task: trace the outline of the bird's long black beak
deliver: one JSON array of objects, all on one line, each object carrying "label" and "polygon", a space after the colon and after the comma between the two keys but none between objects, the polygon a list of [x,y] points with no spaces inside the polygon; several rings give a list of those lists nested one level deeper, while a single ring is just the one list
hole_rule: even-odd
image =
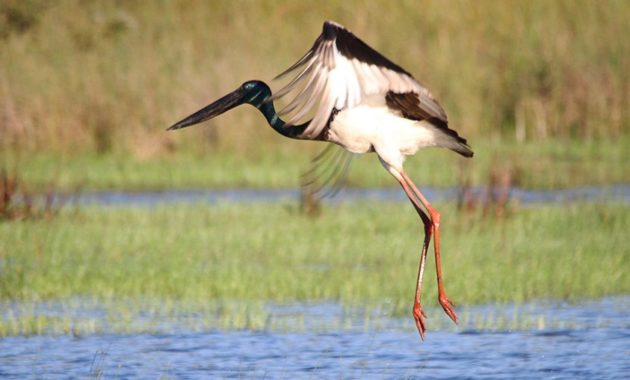
[{"label": "bird's long black beak", "polygon": [[189,116],[169,127],[167,130],[174,130],[183,128],[206,121],[223,113],[243,103],[244,92],[243,92],[242,88],[239,88]]}]

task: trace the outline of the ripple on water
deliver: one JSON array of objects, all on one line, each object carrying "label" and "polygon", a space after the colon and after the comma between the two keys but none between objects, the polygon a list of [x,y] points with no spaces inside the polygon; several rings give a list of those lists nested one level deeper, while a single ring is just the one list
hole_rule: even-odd
[{"label": "ripple on water", "polygon": [[[364,329],[360,323],[335,331],[313,331],[306,329],[298,331],[190,331],[174,330],[157,334],[119,334],[107,332],[82,336],[13,336],[0,339],[0,377],[13,379],[86,377],[125,378],[298,378],[415,379],[477,378],[511,379],[548,378],[564,379],[585,378],[628,378],[630,367],[627,358],[630,353],[630,324],[628,317],[630,297],[623,296],[576,304],[545,302],[518,307],[521,312],[552,316],[572,328],[547,327],[496,331],[489,329],[433,329],[428,332],[426,341],[421,343],[411,323],[407,319],[383,322],[384,329]],[[466,311],[473,316],[492,312],[512,315],[510,307],[482,306]],[[308,315],[318,315],[316,305],[304,305],[301,311]],[[343,309],[327,303],[321,307],[328,313]],[[288,309],[299,314],[301,306],[291,304]],[[271,307],[286,312],[281,305]],[[580,321],[565,321],[578,316]],[[343,318],[350,318],[346,309]]]}]

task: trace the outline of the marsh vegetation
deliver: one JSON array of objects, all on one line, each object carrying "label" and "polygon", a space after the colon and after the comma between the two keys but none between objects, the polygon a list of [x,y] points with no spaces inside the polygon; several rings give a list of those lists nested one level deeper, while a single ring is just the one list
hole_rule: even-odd
[{"label": "marsh vegetation", "polygon": [[[15,194],[15,177],[27,193],[70,192],[110,189],[149,190],[168,188],[295,188],[319,144],[282,140],[245,106],[206,125],[174,134],[163,129],[248,79],[269,80],[307,50],[325,18],[337,20],[414,74],[443,103],[452,126],[468,139],[477,155],[468,163],[445,151],[428,150],[407,161],[408,174],[423,186],[476,186],[490,183],[494,173],[505,172],[523,188],[550,188],[630,182],[629,80],[630,54],[628,19],[630,2],[555,1],[450,3],[445,14],[443,1],[364,2],[253,2],[246,9],[230,1],[198,2],[152,2],[10,1],[0,3],[0,168],[5,171],[2,193],[14,197],[0,206],[0,301],[14,305],[45,302],[67,305],[77,299],[113,306],[120,299],[137,311],[153,302],[176,305],[229,305],[233,302],[289,302],[327,299],[344,304],[383,305],[387,315],[406,315],[410,305],[422,231],[408,204],[349,203],[333,207],[324,205],[318,218],[306,218],[294,204],[175,205],[152,208],[65,207],[50,214],[45,204],[29,208],[22,195]],[[443,261],[447,291],[458,305],[517,302],[541,298],[576,300],[630,292],[628,235],[630,215],[627,204],[563,204],[511,209],[502,217],[459,211],[451,204],[438,205],[443,212]],[[0,321],[0,334],[41,333],[53,322],[66,334],[73,329],[64,319],[54,319],[28,312]],[[355,187],[396,186],[371,155],[354,161],[347,185]],[[222,307],[224,319],[238,328],[257,326],[259,308]],[[435,302],[432,265],[426,275],[425,303]]]},{"label": "marsh vegetation", "polygon": [[[163,302],[206,305],[210,302],[259,302],[334,301],[350,306],[387,304],[386,315],[406,315],[411,301],[421,237],[421,229],[412,211],[403,203],[377,204],[350,203],[325,210],[315,219],[300,214],[294,204],[181,205],[152,208],[109,208],[89,207],[76,210],[62,210],[55,219],[0,223],[0,257],[3,275],[0,279],[0,300],[25,302],[71,300],[80,297],[111,303],[115,301],[141,305],[152,299]],[[447,290],[458,305],[518,302],[540,298],[576,300],[630,292],[630,280],[625,274],[630,253],[624,237],[630,222],[630,214],[627,205],[570,204],[522,209],[500,218],[473,213],[459,215],[452,205],[443,205],[443,265]],[[425,304],[435,305],[436,291],[432,264],[426,273]],[[259,309],[236,307],[230,315],[238,319]]]}]

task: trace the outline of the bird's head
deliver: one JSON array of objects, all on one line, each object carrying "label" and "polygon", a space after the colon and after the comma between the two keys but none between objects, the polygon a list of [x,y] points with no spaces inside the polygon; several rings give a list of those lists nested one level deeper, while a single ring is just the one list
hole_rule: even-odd
[{"label": "bird's head", "polygon": [[267,84],[258,80],[252,80],[244,83],[237,89],[171,126],[166,130],[172,130],[179,129],[203,122],[220,115],[231,109],[243,104],[250,104],[258,108],[271,96],[271,90]]}]

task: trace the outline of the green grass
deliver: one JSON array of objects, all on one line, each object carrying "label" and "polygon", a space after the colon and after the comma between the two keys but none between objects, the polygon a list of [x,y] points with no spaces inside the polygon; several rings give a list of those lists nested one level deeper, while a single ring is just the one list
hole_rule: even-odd
[{"label": "green grass", "polygon": [[[211,329],[241,329],[295,331],[304,330],[304,316],[272,314],[267,308],[268,302],[340,302],[348,310],[341,319],[308,326],[325,331],[347,329],[351,320],[362,320],[366,330],[383,328],[374,313],[407,317],[412,301],[421,234],[417,217],[405,203],[352,203],[327,208],[319,218],[306,218],[291,204],[262,204],[186,205],[151,208],[65,208],[55,218],[0,223],[0,304],[4,310],[0,318],[0,335],[124,333],[156,333],[182,328],[192,332]],[[514,209],[504,218],[482,217],[476,213],[459,213],[450,205],[437,205],[442,212],[442,259],[447,293],[457,305],[462,327],[496,330],[543,328],[558,323],[535,314],[519,311],[479,316],[472,315],[466,306],[482,303],[517,303],[537,299],[577,300],[630,292],[630,279],[627,274],[630,255],[625,236],[630,225],[630,209],[624,204],[574,204]],[[432,330],[453,328],[437,306],[433,259],[430,254],[423,295]]]},{"label": "green grass", "polygon": [[[59,191],[115,189],[232,188],[237,187],[282,188],[299,186],[299,176],[309,168],[311,158],[324,146],[320,143],[289,141],[279,141],[277,146],[259,146],[247,152],[242,152],[237,148],[227,148],[202,152],[187,152],[167,153],[153,159],[142,159],[129,154],[68,154],[44,152],[28,154],[0,153],[0,168],[4,167],[10,172],[14,170],[31,191],[44,190],[52,186]],[[491,171],[503,170],[509,171],[517,185],[529,188],[561,188],[588,185],[630,182],[630,171],[621,163],[630,161],[630,136],[614,140],[594,140],[590,141],[568,140],[551,140],[544,142],[520,144],[485,140],[471,142],[476,156],[469,160],[443,149],[426,149],[408,160],[404,167],[419,186],[455,186],[467,181],[474,185],[487,185]],[[356,156],[351,166],[347,185],[353,187],[372,187],[397,186],[396,182],[382,168],[374,154]]]},{"label": "green grass", "polygon": [[[92,297],[103,300],[132,299],[165,299],[204,302],[211,300],[266,300],[284,302],[300,300],[338,300],[344,303],[391,301],[395,311],[406,311],[412,299],[421,232],[416,216],[406,204],[351,204],[326,209],[322,217],[312,219],[299,215],[291,205],[206,205],[121,209],[88,208],[76,211],[66,210],[53,220],[25,221],[0,224],[0,299],[22,301],[61,300],[76,297]],[[630,252],[624,238],[630,224],[630,210],[624,205],[571,204],[521,209],[505,219],[481,219],[475,215],[459,214],[450,206],[443,207],[442,242],[444,271],[447,291],[457,304],[522,301],[538,298],[575,299],[630,292],[630,280],[627,274]],[[425,299],[428,304],[436,303],[432,257],[426,279]]]},{"label": "green grass", "polygon": [[[327,18],[339,21],[410,72],[434,94],[448,112],[450,125],[471,142],[476,158],[464,161],[448,151],[428,150],[407,161],[406,169],[419,186],[486,185],[492,172],[506,170],[522,188],[552,188],[630,182],[630,148],[628,100],[630,53],[628,17],[630,2],[555,1],[505,2],[380,1],[260,2],[111,2],[11,0],[0,3],[0,168],[18,174],[23,191],[180,188],[295,187],[319,144],[284,140],[269,129],[251,107],[241,107],[203,126],[167,133],[163,129],[251,78],[268,81],[307,50]],[[408,314],[413,289],[420,238],[419,223],[407,204],[370,205],[360,203],[325,209],[323,216],[311,221],[287,205],[172,206],[155,209],[66,209],[52,219],[0,222],[0,299],[10,302],[68,301],[85,296],[99,303],[124,299],[135,305],[149,299],[165,304],[267,300],[284,301],[329,299],[362,304],[387,302],[394,314]],[[443,247],[447,291],[457,304],[519,301],[544,297],[573,299],[630,292],[626,235],[630,225],[627,205],[594,206],[573,204],[522,209],[503,221],[457,214],[451,205],[444,206]],[[397,186],[371,154],[355,160],[350,173],[349,187]],[[0,326],[0,336],[9,331],[46,331],[47,317],[34,314]],[[231,326],[259,326],[262,318],[248,319],[258,311],[237,308],[218,313]],[[426,302],[436,304],[432,265],[427,274]],[[79,328],[61,320],[54,322],[63,331],[93,329],[93,320]],[[110,319],[127,321],[127,311]]]}]

